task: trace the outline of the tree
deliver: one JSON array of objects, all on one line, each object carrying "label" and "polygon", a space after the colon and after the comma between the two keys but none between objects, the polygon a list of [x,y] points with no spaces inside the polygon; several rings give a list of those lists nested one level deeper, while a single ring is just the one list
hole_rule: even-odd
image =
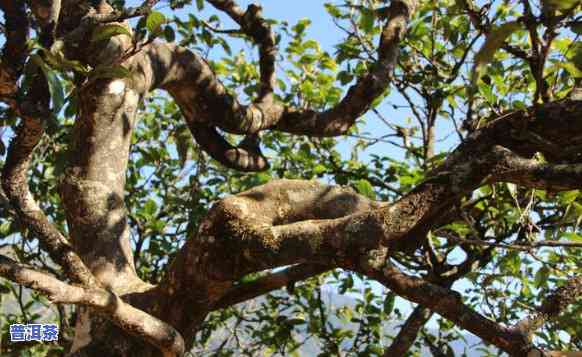
[{"label": "tree", "polygon": [[[23,348],[52,353],[67,350],[74,356],[181,356],[196,347],[202,354],[211,331],[232,320],[256,328],[251,346],[234,346],[251,354],[265,348],[286,355],[301,345],[292,332],[302,328],[320,340],[323,355],[353,354],[399,356],[425,345],[436,356],[453,354],[450,344],[465,329],[489,345],[513,356],[560,356],[582,347],[580,251],[582,103],[578,95],[582,68],[580,1],[490,1],[349,0],[324,5],[344,37],[332,55],[307,36],[308,18],[292,25],[265,17],[259,4],[242,8],[232,0],[170,1],[171,10],[188,9],[188,16],[158,11],[156,0],[131,8],[122,1],[53,0],[47,1],[2,0],[4,45],[0,68],[2,152],[9,137],[2,173],[0,236],[17,257],[0,256],[4,290],[22,301],[21,286],[35,290],[29,301],[56,305],[63,334],[58,344],[40,346],[3,344],[6,353],[19,354]],[[319,286],[334,281],[344,293],[375,281],[388,288],[382,296],[367,288],[359,307],[349,313],[360,325],[356,334],[327,322]],[[402,298],[417,304],[394,337],[386,338],[380,328],[383,320],[403,316],[394,304]],[[248,312],[238,304],[284,287],[289,291],[269,295],[259,311]],[[28,312],[31,304],[20,304],[20,315],[3,315],[3,322],[38,318]],[[239,42],[256,45],[258,56],[232,53]],[[457,137],[453,150],[438,146],[448,129]],[[335,145],[344,137],[353,139],[351,159]],[[401,156],[369,148],[380,143],[397,147]],[[390,112],[410,114],[411,121],[400,122],[388,117]],[[424,326],[437,313],[438,335]],[[467,288],[462,294],[451,287],[462,279]],[[227,339],[214,353],[228,356]],[[373,134],[365,133],[371,121],[377,122]],[[284,313],[286,308],[304,312],[302,316]],[[367,158],[357,157],[365,150],[374,152]],[[231,144],[237,135],[244,137],[237,146]],[[74,314],[63,306],[77,306]],[[223,27],[227,16],[233,27]]]}]

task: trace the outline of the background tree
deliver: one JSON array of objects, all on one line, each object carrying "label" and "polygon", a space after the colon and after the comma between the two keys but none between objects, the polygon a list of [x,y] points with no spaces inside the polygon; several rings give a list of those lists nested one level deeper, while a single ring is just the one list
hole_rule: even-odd
[{"label": "background tree", "polygon": [[[39,305],[56,311],[62,334],[57,344],[2,344],[2,354],[70,352],[72,356],[180,356],[186,353],[230,355],[293,354],[310,339],[318,342],[322,355],[417,355],[423,346],[436,356],[453,354],[451,343],[469,331],[491,347],[481,354],[497,354],[496,349],[515,356],[560,355],[582,348],[581,249],[582,113],[579,90],[582,66],[580,2],[576,0],[546,1],[396,0],[350,0],[323,4],[344,39],[329,52],[308,36],[309,18],[292,24],[265,17],[259,4],[244,8],[230,0],[147,2],[135,7],[120,1],[50,0],[2,0],[4,45],[0,67],[2,179],[0,229],[4,255],[0,257],[3,293],[16,299],[18,310],[3,313],[3,341],[7,341],[10,322],[47,322]],[[326,303],[322,286],[360,294],[355,305],[336,308]],[[401,326],[394,337],[384,322],[398,322]],[[406,317],[403,298],[417,305]],[[439,331],[425,327],[432,315]],[[250,305],[244,302],[268,294]]]}]

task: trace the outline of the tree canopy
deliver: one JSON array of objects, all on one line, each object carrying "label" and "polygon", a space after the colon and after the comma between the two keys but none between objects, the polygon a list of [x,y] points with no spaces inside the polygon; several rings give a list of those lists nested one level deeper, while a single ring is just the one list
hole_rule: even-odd
[{"label": "tree canopy", "polygon": [[[0,295],[0,355],[141,356],[317,355],[322,356],[580,356],[582,348],[582,63],[582,3],[578,0],[352,0],[245,3],[232,0],[145,0],[142,4],[121,0],[0,0],[2,49],[0,60]],[[10,324],[56,322],[60,329],[58,342],[10,342]],[[291,20],[271,15],[275,7],[306,6],[305,18]],[[330,24],[325,31],[312,30],[323,15]]]}]

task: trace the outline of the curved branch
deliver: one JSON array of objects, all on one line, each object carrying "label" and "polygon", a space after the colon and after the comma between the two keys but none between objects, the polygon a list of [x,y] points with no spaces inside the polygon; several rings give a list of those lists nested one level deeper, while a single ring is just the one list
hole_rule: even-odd
[{"label": "curved branch", "polygon": [[[378,50],[379,58],[371,70],[354,84],[337,106],[323,112],[293,108],[274,101],[272,94],[275,81],[275,59],[276,50],[273,33],[260,13],[260,7],[252,4],[245,12],[231,0],[209,0],[214,6],[228,14],[240,25],[242,30],[259,44],[261,61],[261,88],[258,99],[250,105],[244,106],[230,93],[218,79],[205,59],[184,48],[170,44],[155,43],[147,47],[140,67],[155,77],[150,89],[161,88],[167,90],[179,106],[194,136],[201,141],[201,146],[220,162],[230,167],[248,171],[267,169],[266,159],[256,150],[251,152],[242,146],[233,148],[211,128],[216,127],[231,133],[245,135],[254,135],[263,130],[271,129],[313,136],[338,136],[346,133],[360,116],[369,110],[373,101],[383,94],[388,87],[398,58],[399,45],[416,5],[416,0],[394,0],[388,10],[388,17],[382,31]],[[210,139],[216,142],[211,145]]]},{"label": "curved branch", "polygon": [[454,291],[428,282],[422,279],[405,275],[387,263],[381,271],[366,272],[367,275],[372,277],[402,297],[428,308],[481,338],[485,341],[515,356],[523,356],[524,339],[521,335],[492,321],[481,315],[463,303],[461,295]]},{"label": "curved branch", "polygon": [[16,94],[17,88],[17,82],[22,72],[27,53],[27,43],[29,28],[29,23],[24,0],[0,0],[0,10],[4,11],[6,40],[0,60],[0,98],[6,99],[8,98],[15,99],[12,97]]},{"label": "curved branch", "polygon": [[384,352],[384,357],[399,356],[404,356],[411,347],[417,337],[418,333],[426,323],[432,317],[432,311],[420,305],[419,304],[409,316],[391,344]]},{"label": "curved branch", "polygon": [[[209,127],[198,124],[194,125],[188,125],[194,138],[201,148],[213,158],[225,166],[237,170],[254,172],[267,170],[269,166],[267,159],[263,156],[257,142],[254,147],[249,147],[241,143],[238,147],[234,147],[227,142],[217,131],[215,127]],[[252,140],[253,136],[248,136],[245,140]]]},{"label": "curved branch", "polygon": [[505,152],[505,159],[503,171],[498,174],[496,179],[517,184],[526,187],[553,191],[554,192],[579,189],[582,181],[582,164],[549,164],[541,162],[535,159],[526,159],[507,150]]},{"label": "curved branch", "polygon": [[[260,86],[258,95],[253,104],[268,106],[273,104],[274,98],[274,90],[276,86],[276,73],[275,69],[277,50],[275,40],[275,36],[269,24],[262,16],[262,8],[258,5],[254,4],[250,4],[245,12],[232,0],[208,0],[212,5],[228,14],[235,22],[239,24],[243,33],[251,37],[259,49]],[[214,153],[217,157],[232,158],[221,163],[228,167],[233,168],[241,167],[241,171],[260,171],[268,169],[269,166],[267,160],[260,154],[258,137],[253,133],[249,133],[244,141],[255,141],[253,153],[257,153],[252,160],[249,156],[249,151],[240,145],[238,148],[225,149],[223,153]],[[246,164],[242,163],[241,160],[250,163]],[[232,162],[233,160],[237,161],[233,166]],[[216,138],[219,143],[221,138]]]},{"label": "curved branch", "polygon": [[286,114],[275,124],[274,129],[297,134],[303,134],[311,136],[336,136],[345,134],[353,125],[357,119],[369,110],[373,101],[384,93],[390,85],[394,69],[397,63],[399,52],[399,45],[405,34],[410,20],[418,5],[416,0],[393,0],[387,10],[387,18],[383,27],[378,48],[378,60],[373,66],[369,73],[358,79],[356,83],[350,87],[345,97],[334,107],[324,112],[302,111],[287,108]]},{"label": "curved branch", "polygon": [[[167,275],[171,281],[161,286],[173,286],[177,291],[179,286],[188,286],[202,278],[215,282],[234,281],[249,273],[304,262],[327,265],[331,263],[335,265],[338,251],[344,252],[346,257],[358,253],[353,248],[362,242],[354,229],[365,226],[361,217],[360,225],[345,229],[351,221],[342,217],[361,214],[384,206],[357,194],[351,189],[329,186],[310,181],[292,180],[277,180],[225,199],[215,204],[201,225],[197,239],[190,239],[179,253]],[[376,229],[377,225],[369,225],[373,231],[366,239],[370,247],[375,246],[381,236]]]},{"label": "curved branch", "polygon": [[[488,319],[464,304],[460,294],[452,290],[433,284],[422,279],[405,275],[388,263],[379,270],[363,272],[368,276],[372,277],[399,295],[409,300],[417,303],[438,313],[458,326],[465,329],[513,356],[520,357],[528,356],[534,349],[527,337],[520,328],[512,327],[505,327]],[[551,315],[555,316],[569,304],[573,303],[582,293],[582,276],[570,279],[566,286],[561,288],[546,301],[540,310],[543,314],[547,314],[544,307],[550,306]],[[553,308],[557,302],[559,308]]]},{"label": "curved branch", "polygon": [[[450,265],[443,263],[434,267],[431,273],[431,279],[435,284],[444,288],[450,288],[454,282],[463,277],[468,273],[479,267],[483,267],[490,262],[492,257],[489,250],[485,250],[479,253],[468,253],[467,258],[461,263],[457,265]],[[418,333],[430,318],[434,312],[424,306],[418,305],[409,316],[393,342],[384,353],[384,357],[397,356],[403,356],[411,347],[417,337]]]},{"label": "curved branch", "polygon": [[225,12],[237,23],[241,26],[241,30],[247,35],[250,36],[259,47],[260,85],[259,95],[255,103],[268,102],[273,100],[272,96],[276,83],[276,78],[275,67],[277,51],[274,34],[270,26],[261,14],[262,8],[255,4],[250,4],[245,13],[233,0],[208,0],[213,6]]},{"label": "curved branch", "polygon": [[[31,117],[23,116],[22,121],[17,131],[17,135],[10,144],[5,164],[2,170],[1,182],[4,192],[17,213],[19,219],[30,229],[35,233],[38,238],[42,248],[48,252],[52,259],[62,267],[69,278],[75,282],[88,286],[96,286],[97,284],[93,276],[70,244],[68,240],[48,219],[37,203],[29,190],[27,173],[34,150],[38,144],[44,132],[43,123],[38,119]],[[48,113],[48,99],[42,97],[46,94],[33,92],[23,106],[30,101],[45,108],[44,112]],[[33,89],[43,92],[42,79]]]},{"label": "curved branch", "polygon": [[174,328],[160,320],[124,302],[120,297],[109,291],[94,287],[81,287],[67,284],[50,275],[18,263],[0,254],[0,275],[19,284],[44,293],[51,302],[89,306],[103,313],[113,322],[124,330],[133,335],[144,339],[161,350],[168,357],[184,355],[185,343],[180,334]]},{"label": "curved branch", "polygon": [[[426,232],[441,218],[443,210],[448,209],[461,198],[487,182],[501,182],[510,168],[507,163],[508,150],[495,144],[500,143],[520,152],[534,152],[547,146],[519,139],[515,130],[544,132],[549,136],[582,135],[582,129],[577,114],[582,108],[582,103],[565,103],[552,104],[529,111],[515,112],[495,120],[459,146],[439,168],[428,174],[428,178],[409,193],[392,205],[367,203],[356,210],[345,210],[332,218],[324,210],[314,210],[320,204],[319,196],[334,188],[298,181],[285,181],[273,182],[238,195],[226,198],[213,207],[200,232],[201,239],[187,245],[182,249],[208,253],[198,262],[213,280],[236,280],[246,273],[304,262],[342,265],[347,268],[357,265],[366,251],[387,244],[392,251],[417,249],[426,237]],[[281,207],[296,206],[296,213],[290,214]],[[557,130],[553,124],[557,120],[562,121],[565,127]],[[213,266],[212,261],[229,262],[218,267]],[[301,189],[302,194],[289,199],[293,192]],[[240,252],[234,258],[228,252]],[[356,194],[353,200],[363,200]]]},{"label": "curved branch", "polygon": [[[582,111],[582,102],[561,102],[510,113],[490,122],[482,129],[475,132],[453,152],[441,166],[428,174],[424,182],[393,204],[373,202],[348,190],[307,181],[279,180],[219,201],[201,223],[197,236],[188,240],[177,255],[161,288],[171,294],[187,294],[194,291],[212,304],[227,294],[235,281],[249,273],[297,263],[320,264],[357,271],[381,282],[401,296],[427,307],[502,349],[520,355],[524,344],[522,335],[487,319],[463,304],[461,298],[449,290],[418,278],[409,277],[384,265],[387,258],[397,251],[418,248],[426,238],[427,231],[442,222],[443,216],[460,199],[487,182],[501,182],[510,168],[507,163],[508,149],[522,156],[532,156],[535,152],[548,150],[547,142],[532,139],[527,133],[552,140],[574,138],[565,145],[565,149],[573,149],[582,136],[582,123],[579,119]],[[451,276],[456,276],[468,267],[459,267]]]},{"label": "curved branch", "polygon": [[[391,76],[397,60],[400,42],[404,35],[409,21],[416,6],[416,0],[394,0],[390,6],[388,19],[384,25],[378,50],[379,58],[369,73],[365,75],[356,82],[337,106],[326,111],[319,112],[288,107],[276,102],[261,102],[243,106],[225,89],[204,59],[186,49],[168,44],[155,43],[147,49],[148,60],[154,68],[153,73],[159,74],[154,87],[168,90],[180,107],[184,115],[190,120],[210,126],[216,126],[228,132],[245,135],[257,133],[262,130],[271,129],[313,136],[337,136],[346,133],[359,117],[369,109],[373,101],[385,92],[389,85]],[[230,16],[241,16],[238,11]]]},{"label": "curved branch", "polygon": [[268,275],[248,283],[243,283],[228,290],[214,305],[212,309],[219,309],[234,305],[254,298],[263,295],[291,284],[323,273],[331,269],[329,266],[310,264],[299,264]]}]

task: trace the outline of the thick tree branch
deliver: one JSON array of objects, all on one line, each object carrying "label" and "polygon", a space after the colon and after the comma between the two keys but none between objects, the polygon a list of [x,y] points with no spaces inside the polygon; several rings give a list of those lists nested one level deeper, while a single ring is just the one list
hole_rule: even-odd
[{"label": "thick tree branch", "polygon": [[257,102],[271,102],[276,83],[276,77],[275,68],[277,51],[274,34],[270,26],[261,14],[262,10],[260,6],[253,4],[249,5],[245,12],[232,0],[208,0],[212,5],[228,14],[236,23],[240,25],[242,32],[251,37],[258,46],[259,50],[260,82],[260,88]]},{"label": "thick tree branch", "polygon": [[[267,160],[261,153],[257,137],[253,135],[247,136],[236,148],[225,140],[215,127],[205,125],[187,120],[188,126],[194,138],[201,148],[206,152],[214,159],[225,166],[240,171],[248,171],[253,172],[265,170],[269,168],[269,164]],[[251,145],[244,144],[251,141]]]},{"label": "thick tree branch", "polygon": [[[97,81],[79,91],[80,118],[73,130],[72,150],[77,154],[69,157],[68,166],[61,182],[60,191],[72,240],[76,250],[100,283],[119,294],[125,291],[135,289],[145,284],[136,275],[130,243],[126,208],[124,203],[125,181],[132,129],[140,99],[137,90],[121,79]],[[139,83],[138,78],[132,84]]]},{"label": "thick tree branch", "polygon": [[[37,203],[29,190],[27,174],[34,150],[38,144],[44,132],[43,123],[40,119],[23,115],[21,123],[17,131],[17,135],[10,144],[5,164],[2,170],[2,187],[7,197],[17,213],[19,219],[36,234],[43,249],[47,251],[53,260],[63,268],[67,276],[75,282],[88,286],[96,286],[96,282],[93,276],[71,246],[67,239],[48,219]],[[40,112],[48,115],[48,103],[46,83],[43,77],[37,77],[37,81],[26,100],[21,105],[23,110]]]},{"label": "thick tree branch", "polygon": [[404,356],[409,349],[410,349],[417,337],[418,333],[430,318],[432,315],[432,311],[420,305],[419,304],[409,316],[391,344],[384,352],[384,357],[400,356]]},{"label": "thick tree branch", "polygon": [[[128,218],[124,201],[126,174],[133,127],[141,100],[150,86],[154,73],[135,65],[137,55],[122,61],[133,46],[130,36],[120,35],[111,37],[108,41],[91,42],[82,50],[89,58],[83,58],[86,64],[104,65],[119,62],[133,72],[132,78],[95,78],[91,72],[87,82],[77,88],[79,116],[72,130],[70,150],[76,154],[68,157],[67,167],[59,188],[65,211],[71,239],[78,253],[99,282],[117,294],[149,287],[136,274],[129,234]],[[96,9],[99,15],[111,14],[114,10],[105,2],[100,2]]]},{"label": "thick tree branch", "polygon": [[489,247],[494,247],[522,251],[531,251],[532,249],[536,249],[546,247],[557,247],[561,248],[582,249],[582,243],[575,242],[559,241],[546,240],[529,242],[525,244],[511,244],[494,242],[490,242],[482,240],[472,239],[468,239],[446,235],[445,238],[448,240],[461,244],[466,244]]},{"label": "thick tree branch", "polygon": [[[451,154],[445,163],[428,175],[427,179],[404,197],[391,205],[373,203],[360,196],[330,187],[302,181],[277,181],[225,199],[215,205],[202,225],[198,239],[191,240],[185,245],[177,266],[199,266],[203,271],[198,274],[221,281],[236,280],[246,273],[304,262],[338,265],[349,269],[365,258],[368,251],[387,245],[392,251],[416,249],[426,237],[426,233],[441,218],[443,210],[447,210],[462,197],[487,182],[500,182],[511,168],[507,164],[507,149],[495,145],[500,143],[525,155],[545,150],[548,146],[517,135],[515,131],[541,134],[552,139],[582,136],[578,113],[582,108],[582,102],[567,102],[543,106],[532,111],[515,112],[494,121],[470,137]],[[342,210],[328,211],[319,208],[331,202],[337,207],[343,206]],[[554,121],[562,121],[561,126],[555,127]],[[336,200],[346,197],[340,206]],[[216,267],[215,261],[226,262]],[[321,200],[328,194],[331,200]],[[193,281],[191,276],[184,281]]]},{"label": "thick tree branch", "polygon": [[[463,277],[470,272],[488,264],[492,257],[490,248],[478,253],[471,252],[467,254],[467,258],[461,263],[457,265],[450,265],[443,263],[433,267],[433,269],[429,274],[431,282],[439,286],[446,288],[450,288],[454,282]],[[417,337],[419,332],[432,315],[432,311],[424,306],[418,305],[408,318],[392,343],[384,353],[384,357],[397,356],[404,355],[411,347]]]},{"label": "thick tree branch", "polygon": [[428,282],[422,279],[405,275],[389,264],[384,266],[380,270],[369,271],[365,274],[370,276],[382,283],[397,294],[409,300],[417,303],[436,312],[463,328],[478,336],[488,343],[492,344],[512,355],[519,356],[525,356],[523,349],[525,347],[523,337],[519,334],[484,317],[464,304],[459,293]]},{"label": "thick tree branch", "polygon": [[234,305],[254,298],[284,287],[288,285],[320,274],[331,269],[329,266],[310,264],[300,264],[272,273],[248,283],[242,283],[231,288],[214,304],[213,309],[219,309]]},{"label": "thick tree branch", "polygon": [[[314,182],[294,180],[278,180],[220,201],[212,208],[208,216],[202,223],[197,239],[188,240],[169,271],[167,284],[177,290],[177,286],[188,286],[202,277],[211,281],[235,281],[248,273],[314,260],[321,259],[324,265],[335,259],[338,251],[345,252],[346,256],[354,253],[349,250],[357,245],[358,238],[353,237],[350,230],[346,230],[344,226],[350,222],[342,217],[368,211],[373,208],[379,208],[383,206],[357,194],[350,189],[328,186]],[[370,247],[377,245],[379,234],[369,234]],[[354,243],[350,243],[351,238],[355,238]],[[310,221],[311,217],[319,219]],[[219,265],[213,263],[220,261]]]},{"label": "thick tree branch", "polygon": [[0,60],[0,99],[4,100],[13,98],[17,91],[17,82],[22,72],[27,53],[27,43],[29,28],[29,24],[24,0],[0,0],[0,10],[4,11],[5,25],[5,33],[6,39]]},{"label": "thick tree branch", "polygon": [[[505,152],[505,159],[503,172],[499,173],[496,179],[501,181],[510,182],[526,187],[547,190],[554,192],[579,189],[582,181],[582,164],[547,164],[535,159],[526,159],[507,150]],[[579,151],[582,152],[582,146]]]},{"label": "thick tree branch", "polygon": [[[553,159],[561,159],[547,142],[571,139],[564,148],[573,150],[582,134],[582,125],[578,119],[582,106],[581,102],[564,102],[550,104],[524,111],[510,113],[490,122],[482,129],[474,133],[454,151],[442,165],[427,175],[425,181],[399,200],[391,204],[373,202],[353,192],[312,182],[292,180],[279,180],[224,199],[217,203],[202,222],[197,236],[188,240],[177,256],[161,286],[169,295],[194,293],[196,301],[207,301],[212,305],[228,293],[238,279],[249,273],[300,263],[322,264],[361,272],[384,283],[399,294],[428,307],[479,335],[487,341],[507,350],[512,348],[522,336],[507,335],[499,341],[499,334],[507,334],[508,330],[486,319],[465,306],[455,307],[461,301],[446,289],[436,286],[434,294],[426,294],[427,284],[421,279],[409,281],[407,276],[398,281],[398,275],[391,275],[387,283],[378,272],[386,258],[397,251],[418,248],[426,238],[426,232],[442,222],[442,214],[475,189],[486,183],[503,181],[510,168],[507,164],[508,148],[525,157],[541,152]],[[449,277],[463,275],[463,267]],[[548,140],[532,140],[532,135]]]},{"label": "thick tree branch", "polygon": [[[244,107],[225,88],[217,78],[206,61],[197,55],[185,49],[167,44],[154,44],[148,48],[145,62],[150,64],[156,76],[154,87],[168,90],[180,107],[191,129],[201,126],[211,127],[215,126],[228,132],[245,135],[251,135],[267,129],[272,129],[313,136],[338,136],[346,133],[359,117],[369,110],[371,103],[385,92],[389,85],[391,76],[397,60],[400,42],[404,35],[410,18],[416,6],[416,0],[394,0],[389,9],[389,15],[383,28],[378,49],[378,60],[370,71],[356,82],[336,107],[323,112],[287,107],[271,100],[261,100]],[[274,79],[274,43],[268,27],[260,17],[256,7],[251,7],[245,13],[231,1],[217,1],[210,1],[238,22],[244,31],[253,35],[256,41],[261,41],[261,61],[262,93],[267,93],[272,90]],[[246,162],[258,164],[237,166],[238,160],[229,160],[228,155],[213,150],[209,151],[214,158],[231,167],[248,171],[259,170],[265,166],[259,164],[264,160],[259,153],[239,147],[239,154],[250,158]],[[231,151],[231,155],[237,156],[231,146],[215,136],[220,143],[218,149]],[[210,147],[203,143],[204,148]]]},{"label": "thick tree branch", "polygon": [[48,274],[33,269],[0,255],[0,275],[18,284],[41,292],[46,295],[51,302],[56,303],[82,305],[91,307],[104,314],[113,322],[124,330],[133,335],[144,339],[161,350],[165,357],[182,356],[185,348],[184,342],[181,336],[174,328],[160,320],[124,302],[120,297],[109,291],[95,287],[82,287],[67,284]]}]

